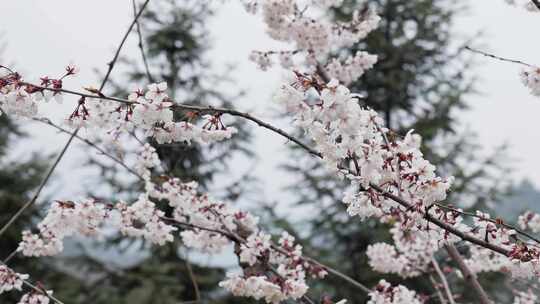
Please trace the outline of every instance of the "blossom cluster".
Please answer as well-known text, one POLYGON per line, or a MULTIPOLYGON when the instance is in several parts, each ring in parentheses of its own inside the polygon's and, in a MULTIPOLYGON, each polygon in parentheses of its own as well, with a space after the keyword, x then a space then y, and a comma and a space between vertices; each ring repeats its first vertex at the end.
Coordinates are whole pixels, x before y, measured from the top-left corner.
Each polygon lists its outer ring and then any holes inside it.
MULTIPOLYGON (((415 277, 423 274, 428 270, 432 261, 434 255, 443 245, 459 241, 457 237, 450 235, 445 231, 437 226, 426 229, 416 226, 404 230, 400 222, 396 222, 390 230, 395 244, 377 243, 368 246, 367 253, 369 266, 374 270, 383 273, 394 273, 404 278, 415 277)), ((430 214, 450 224, 454 227, 462 231, 467 231, 468 227, 462 223, 462 218, 455 212, 444 212, 440 209, 435 209, 430 214)))
POLYGON ((14 290, 12 289, 18 290, 22 290, 23 280, 28 279, 29 275, 17 273, 8 267, 0 264, 0 294, 4 292, 14 290))
MULTIPOLYGON (((224 124, 219 115, 202 115, 203 125, 190 122, 200 116, 197 112, 188 112, 188 120, 178 122, 174 120, 174 109, 182 105, 175 104, 167 94, 167 83, 149 84, 146 91, 139 89, 129 94, 127 100, 107 98, 99 90, 92 88, 85 89, 95 95, 81 94, 74 111, 65 119, 65 123, 72 128, 84 127, 94 134, 98 134, 115 139, 123 133, 135 130, 141 130, 145 136, 152 137, 159 143, 186 142, 210 143, 227 139, 237 132, 236 128, 224 124)), ((64 78, 75 74, 74 67, 68 67, 65 75, 57 80, 47 77, 41 77, 41 85, 36 85, 24 82, 21 76, 16 73, 10 73, 0 78, 0 108, 2 112, 16 117, 39 118, 39 105, 52 99, 60 100, 64 94, 63 85, 64 78)))
POLYGON ((516 297, 515 295, 514 300, 513 304, 534 304, 538 303, 538 296, 533 293, 531 289, 526 292, 522 291, 517 292, 516 297))
POLYGON ((27 230, 22 232, 22 240, 17 250, 26 256, 51 256, 60 253, 63 249, 63 239, 76 233, 87 236, 94 236, 98 235, 100 226, 107 216, 107 212, 105 206, 101 204, 97 204, 94 200, 90 199, 79 203, 75 203, 70 201, 57 201, 52 203, 44 219, 37 225, 39 232, 35 234, 27 230))
POLYGON ((63 249, 63 240, 73 234, 98 237, 106 221, 112 226, 116 226, 123 235, 143 238, 151 244, 162 245, 173 241, 175 232, 181 227, 180 237, 186 246, 205 252, 218 253, 233 244, 243 273, 231 275, 219 284, 236 295, 264 299, 269 303, 276 303, 290 299, 299 299, 305 294, 308 288, 306 277, 323 278, 327 273, 324 268, 305 259, 302 255, 302 247, 296 243, 294 238, 285 231, 276 243, 272 243, 271 236, 258 228, 258 218, 246 212, 236 210, 206 194, 200 194, 197 190, 198 186, 196 182, 185 183, 176 178, 162 177, 159 184, 153 179, 151 170, 159 170, 159 158, 154 148, 146 144, 138 155, 138 172, 145 183, 145 190, 134 203, 119 202, 115 204, 108 204, 90 199, 79 202, 65 201, 57 201, 52 204, 43 220, 37 226, 39 233, 23 232, 23 239, 20 243, 18 249, 24 256, 48 256, 60 253, 63 249), (166 201, 173 210, 172 217, 168 217, 155 204, 159 201, 166 201))
POLYGON ((524 68, 520 73, 520 77, 522 81, 523 84, 529 89, 531 94, 535 96, 540 96, 540 68, 536 67, 531 67, 527 68, 524 68))
MULTIPOLYGON (((294 66, 293 55, 300 53, 304 54, 302 64, 312 71, 316 70, 322 59, 330 59, 332 52, 351 45, 366 37, 368 33, 377 27, 380 17, 371 10, 361 11, 357 10, 353 13, 350 21, 343 23, 334 22, 322 16, 308 15, 308 10, 310 6, 326 8, 340 5, 342 1, 314 1, 307 3, 305 8, 301 9, 300 1, 290 0, 264 0, 260 1, 245 1, 246 10, 251 13, 257 13, 260 9, 270 37, 278 41, 291 43, 295 51, 269 51, 265 52, 253 51, 249 58, 256 63, 262 70, 266 70, 273 65, 273 56, 279 56, 279 61, 282 67, 289 68, 294 66)), ((359 52, 340 61, 334 57, 327 65, 323 65, 324 69, 332 76, 346 83, 352 82, 360 77, 366 69, 370 68, 377 61, 377 56, 371 55, 366 52, 359 52)))
MULTIPOLYGON (((23 282, 29 278, 29 275, 17 273, 10 268, 4 265, 0 265, 0 293, 16 290, 22 291, 23 282)), ((19 304, 49 304, 49 295, 52 294, 52 291, 39 290, 32 290, 32 291, 23 295, 18 303, 19 304)))
POLYGON ((375 288, 369 294, 369 300, 366 304, 421 304, 425 302, 419 297, 418 297, 414 291, 407 289, 404 285, 393 286, 389 283, 382 279, 375 288))
POLYGON ((354 56, 350 56, 346 58, 343 62, 335 58, 332 59, 326 66, 326 72, 328 77, 339 80, 342 84, 348 84, 354 81, 359 78, 363 75, 365 71, 371 69, 377 61, 377 56, 368 53, 363 51, 358 51, 354 56))
POLYGON ((540 232, 540 215, 536 213, 534 213, 530 211, 526 211, 525 213, 519 216, 518 221, 518 225, 519 225, 521 229, 527 230, 531 230, 532 232, 536 233, 540 232))
POLYGON ((185 245, 204 252, 213 253, 219 253, 227 246, 234 244, 242 269, 241 273, 230 274, 220 285, 235 295, 264 299, 269 303, 276 303, 289 299, 298 299, 304 295, 308 288, 306 281, 307 274, 320 279, 326 275, 325 269, 305 260, 302 256, 302 247, 294 243, 294 238, 285 232, 275 245, 271 240, 271 236, 257 228, 258 218, 246 212, 236 210, 206 194, 200 195, 196 190, 197 186, 195 182, 183 183, 177 178, 170 178, 159 187, 155 187, 151 192, 156 198, 168 201, 170 207, 174 208, 173 215, 175 221, 185 223, 194 229, 185 229, 180 234, 185 245))
POLYGON ((369 217, 398 217, 401 223, 409 227, 413 227, 417 220, 421 220, 423 211, 434 203, 444 200, 453 178, 444 179, 435 175, 435 167, 424 159, 419 147, 421 141, 419 136, 410 132, 401 140, 389 141, 382 120, 375 111, 361 107, 354 95, 344 86, 333 80, 328 83, 322 83, 312 76, 296 73, 275 93, 275 101, 282 104, 287 111, 295 115, 295 124, 303 128, 314 142, 317 150, 321 152, 326 167, 350 180, 353 187, 345 194, 344 201, 348 207, 347 211, 352 216, 358 216, 363 219, 369 217), (401 210, 395 202, 382 196, 369 187, 373 184, 386 188, 387 192, 399 194, 405 201, 414 202, 414 206, 409 210, 401 210))
POLYGON ((324 269, 304 260, 302 256, 302 247, 294 243, 295 239, 289 233, 284 232, 278 242, 280 250, 273 247, 270 239, 270 235, 260 232, 257 234, 253 234, 248 238, 246 243, 241 245, 239 260, 245 264, 243 275, 235 274, 230 274, 227 280, 220 283, 220 285, 230 290, 234 295, 252 297, 256 299, 264 298, 267 303, 278 303, 288 299, 299 299, 307 292, 308 288, 305 282, 306 274, 310 274, 316 278, 323 278, 327 273, 324 269), (267 260, 270 265, 279 265, 274 269, 271 268, 263 269, 257 264, 262 260, 267 260), (266 276, 260 275, 265 272, 269 273, 266 276))
POLYGON ((494 272, 509 272, 513 277, 529 279, 540 276, 540 252, 536 246, 529 246, 527 242, 516 242, 517 234, 515 230, 507 228, 490 220, 489 214, 478 211, 477 210, 470 233, 476 237, 484 239, 491 244, 499 246, 508 250, 510 255, 506 256, 495 253, 489 249, 477 246, 471 246, 470 251, 470 257, 465 262, 473 273, 496 271, 494 272))
POLYGON ((49 304, 50 300, 49 295, 52 294, 52 291, 37 292, 34 291, 23 295, 18 304, 49 304), (48 295, 47 295, 43 292, 47 292, 48 295))
POLYGON ((376 270, 386 273, 395 273, 406 277, 418 275, 427 268, 434 253, 445 244, 460 241, 458 237, 426 221, 426 213, 457 230, 500 247, 509 254, 505 255, 480 246, 471 245, 470 256, 467 262, 473 272, 490 271, 503 271, 511 273, 515 277, 531 277, 540 275, 540 252, 536 247, 517 241, 516 232, 490 219, 489 214, 477 213, 472 226, 465 225, 459 210, 447 211, 436 205, 445 199, 453 179, 436 176, 436 167, 424 159, 420 147, 421 138, 411 131, 404 137, 390 136, 381 119, 376 112, 361 107, 354 94, 335 80, 325 83, 315 76, 295 72, 280 88, 275 95, 275 100, 294 116, 295 124, 301 127, 313 141, 327 168, 350 181, 351 186, 343 198, 350 216, 357 216, 362 219, 374 217, 385 223, 395 223, 391 231, 394 238, 394 245, 377 244, 370 247, 368 251, 371 266, 376 270), (409 204, 404 206, 381 192, 395 195, 409 204))

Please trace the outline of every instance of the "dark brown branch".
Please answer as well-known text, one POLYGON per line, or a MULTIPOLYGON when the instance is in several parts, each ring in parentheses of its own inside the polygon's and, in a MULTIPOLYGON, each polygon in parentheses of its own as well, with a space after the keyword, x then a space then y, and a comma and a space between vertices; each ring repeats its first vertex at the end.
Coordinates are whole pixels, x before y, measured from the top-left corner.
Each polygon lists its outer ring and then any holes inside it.
MULTIPOLYGON (((282 136, 298 145, 311 154, 320 158, 322 158, 322 154, 311 148, 283 130, 261 120, 248 113, 239 111, 233 109, 208 106, 198 106, 173 103, 172 108, 174 109, 192 111, 201 114, 227 114, 233 116, 240 117, 252 121, 258 125, 282 136)), ((95 98, 113 101, 128 105, 133 105, 138 103, 127 100, 119 98, 106 96, 102 94, 98 95, 84 93, 66 89, 57 89, 35 85, 35 84, 24 82, 19 84, 31 86, 39 90, 45 90, 75 95, 87 98, 95 98)))
POLYGON ((472 52, 475 53, 488 57, 501 61, 513 63, 523 65, 529 67, 535 67, 535 66, 519 60, 510 59, 502 57, 492 54, 479 50, 474 49, 466 45, 464 49, 472 52))
POLYGON ((528 233, 514 226, 505 223, 504 221, 496 219, 486 218, 481 216, 474 213, 462 211, 452 207, 437 203, 436 206, 442 209, 448 210, 453 212, 460 213, 458 214, 469 216, 481 219, 492 223, 496 225, 505 227, 505 228, 513 230, 522 235, 540 244, 540 239, 539 239, 528 233))
POLYGON ((248 113, 242 112, 236 110, 224 108, 215 108, 210 106, 206 107, 195 106, 179 104, 176 104, 172 106, 178 109, 195 111, 196 112, 210 114, 221 113, 243 118, 251 121, 255 123, 259 126, 265 128, 274 132, 280 135, 293 142, 307 151, 311 154, 320 158, 322 158, 322 154, 303 143, 298 139, 279 128, 275 127, 270 124, 263 121, 253 116, 248 113))
POLYGON ((476 292, 479 300, 479 303, 484 304, 491 304, 493 303, 489 298, 487 294, 481 285, 478 281, 475 274, 471 272, 467 265, 465 263, 462 257, 454 245, 448 243, 445 247, 450 257, 457 263, 458 267, 463 275, 465 279, 476 292))
POLYGON ((159 219, 172 223, 170 224, 176 225, 180 227, 191 229, 197 229, 216 233, 224 236, 232 240, 237 240, 237 238, 233 235, 223 230, 219 229, 209 228, 184 222, 182 222, 170 217, 165 217, 163 216, 159 219))
MULTIPOLYGON (((424 214, 424 218, 428 221, 453 234, 461 239, 494 251, 504 255, 508 256, 510 251, 506 249, 499 246, 495 245, 461 231, 450 225, 434 217, 426 211, 424 214)), ((412 209, 413 207, 410 203, 395 195, 386 191, 379 186, 374 184, 370 184, 370 187, 377 191, 385 197, 390 199, 408 209, 412 209)))
POLYGON ((314 259, 306 256, 303 256, 304 259, 309 262, 317 265, 324 268, 327 272, 337 277, 338 277, 352 285, 366 293, 372 292, 370 291, 372 290, 359 282, 341 272, 314 259))

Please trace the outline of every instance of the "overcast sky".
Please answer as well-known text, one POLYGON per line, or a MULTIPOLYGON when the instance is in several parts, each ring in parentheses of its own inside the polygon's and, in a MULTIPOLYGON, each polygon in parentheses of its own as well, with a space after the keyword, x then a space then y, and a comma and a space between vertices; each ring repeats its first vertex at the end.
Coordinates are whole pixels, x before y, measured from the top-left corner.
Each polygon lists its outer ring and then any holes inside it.
MULTIPOLYGON (((30 79, 45 75, 59 75, 67 63, 75 63, 82 69, 78 79, 66 81, 65 86, 75 90, 87 85, 99 86, 93 68, 104 69, 132 18, 131 1, 94 0, 90 1, 60 0, 50 1, 27 0, 23 1, 0 1, 0 31, 7 46, 3 56, 3 63, 13 64, 30 79)), ((536 130, 540 124, 540 100, 530 95, 521 84, 518 76, 519 66, 478 57, 479 64, 468 76, 479 76, 478 88, 481 94, 469 98, 471 110, 462 115, 463 126, 477 132, 479 142, 487 151, 505 142, 509 144, 516 178, 529 177, 536 185, 540 185, 540 175, 538 157, 540 146, 536 130)), ((236 1, 226 1, 221 7, 217 16, 209 21, 214 47, 209 56, 217 69, 224 69, 228 63, 234 63, 238 66, 234 74, 240 87, 248 90, 247 97, 236 102, 236 108, 252 111, 261 118, 272 122, 270 94, 279 83, 281 72, 278 68, 266 73, 258 70, 246 59, 251 49, 276 49, 276 43, 265 37, 263 24, 259 18, 246 14, 236 1)), ((458 19, 453 30, 462 37, 471 36, 480 31, 484 33, 482 40, 486 50, 500 55, 540 64, 540 45, 532 41, 530 32, 540 24, 540 16, 506 5, 504 0, 474 0, 469 3, 470 11, 458 19)), ((257 130, 256 150, 263 161, 257 169, 258 174, 266 183, 266 195, 274 199, 280 199, 274 194, 288 180, 276 174, 268 175, 286 155, 283 148, 285 142, 280 138, 263 130, 257 130)), ((47 192, 51 195, 81 195, 87 180, 96 178, 93 174, 82 169, 81 161, 86 153, 94 153, 78 143, 60 166, 55 182, 47 192)), ((58 152, 67 138, 43 126, 34 125, 28 129, 34 137, 32 141, 19 146, 17 151, 27 156, 32 151, 58 152)), ((138 56, 135 36, 128 41, 123 53, 138 56)), ((61 111, 49 108, 59 118, 68 113, 72 107, 68 98, 65 105, 58 107, 61 111)), ((282 122, 281 127, 292 129, 282 122)))

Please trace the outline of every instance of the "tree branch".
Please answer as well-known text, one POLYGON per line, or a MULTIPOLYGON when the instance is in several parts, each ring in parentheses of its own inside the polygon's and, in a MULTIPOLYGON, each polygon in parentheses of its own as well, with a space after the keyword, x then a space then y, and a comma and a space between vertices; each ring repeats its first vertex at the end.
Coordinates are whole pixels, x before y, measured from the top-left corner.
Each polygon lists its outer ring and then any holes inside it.
POLYGON ((445 291, 447 297, 450 304, 455 304, 454 298, 452 293, 445 275, 444 274, 441 269, 436 259, 432 255, 431 261, 434 268, 436 272, 440 279, 445 291))
MULTIPOLYGON (((423 212, 424 218, 428 221, 453 234, 468 242, 475 244, 494 251, 507 256, 509 255, 510 251, 506 249, 470 235, 457 229, 454 227, 434 217, 426 211, 423 212)), ((410 203, 395 195, 386 191, 379 186, 375 184, 370 184, 370 187, 374 189, 378 192, 385 197, 390 199, 408 209, 413 207, 410 203)))
MULTIPOLYGON (((100 152, 103 155, 112 160, 123 167, 132 174, 139 178, 139 179, 143 180, 142 176, 135 171, 118 158, 112 155, 99 146, 95 143, 89 140, 78 135, 74 137, 100 152)), ((40 119, 36 118, 32 120, 34 120, 43 123, 52 127, 63 133, 71 134, 71 131, 63 128, 55 124, 49 120, 44 118, 40 119)))
POLYGON ((448 243, 445 247, 450 257, 457 263, 458 267, 461 271, 466 281, 467 281, 477 294, 479 300, 481 304, 494 304, 489 298, 487 294, 481 285, 478 281, 475 274, 472 273, 465 263, 462 257, 454 245, 448 243))
MULTIPOLYGON (((136 29, 138 37, 139 40, 138 45, 142 59, 147 77, 150 83, 154 83, 154 80, 150 72, 150 71, 146 55, 144 49, 142 33, 140 23, 137 19, 136 24, 136 29)), ((134 15, 135 17, 137 13, 137 9, 136 0, 132 0, 133 10, 134 15)))
MULTIPOLYGON (((262 127, 280 135, 293 142, 311 154, 320 158, 322 158, 322 154, 311 148, 283 130, 261 120, 248 113, 235 110, 236 109, 223 108, 208 106, 196 106, 177 103, 173 103, 171 108, 196 112, 202 114, 227 114, 233 116, 240 117, 251 121, 262 127)), ((21 82, 20 85, 26 85, 31 86, 39 90, 44 90, 75 95, 82 97, 106 100, 118 102, 127 105, 134 105, 139 103, 133 102, 128 100, 115 97, 106 96, 102 94, 98 95, 91 94, 65 89, 57 89, 49 87, 45 87, 26 82, 21 82)))
POLYGON ((441 304, 448 304, 448 302, 444 296, 443 295, 440 289, 442 289, 438 286, 440 285, 434 278, 430 273, 429 278, 435 290, 441 304))
POLYGON ((508 224, 501 220, 488 218, 483 217, 474 213, 462 211, 452 207, 438 203, 435 203, 437 207, 464 215, 481 219, 492 223, 496 225, 502 226, 508 229, 516 231, 517 233, 522 235, 540 244, 540 239, 539 239, 528 233, 512 225, 508 224))
MULTIPOLYGON (((510 59, 502 57, 492 54, 479 50, 474 49, 468 46, 465 46, 464 49, 472 52, 475 53, 488 57, 501 61, 513 63, 523 65, 529 67, 535 67, 535 66, 519 60, 510 59)), ((538 0, 533 0, 536 1, 538 0)))

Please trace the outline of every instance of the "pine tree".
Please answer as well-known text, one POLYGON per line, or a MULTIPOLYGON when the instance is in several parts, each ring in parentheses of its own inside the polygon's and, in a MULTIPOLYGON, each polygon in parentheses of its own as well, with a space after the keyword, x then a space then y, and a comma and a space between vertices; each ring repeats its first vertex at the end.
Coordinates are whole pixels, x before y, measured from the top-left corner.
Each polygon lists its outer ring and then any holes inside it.
MULTIPOLYGON (((499 152, 485 158, 478 157, 478 147, 474 143, 474 134, 458 132, 457 114, 467 109, 466 100, 474 91, 474 82, 466 73, 472 64, 461 47, 453 47, 452 23, 463 8, 451 1, 421 0, 377 0, 369 2, 378 12, 382 18, 379 28, 373 32, 362 42, 348 49, 340 50, 342 55, 353 54, 360 49, 378 55, 379 60, 374 69, 367 71, 363 77, 349 86, 351 91, 366 94, 361 104, 382 113, 387 125, 397 134, 404 134, 412 128, 423 137, 423 151, 427 159, 436 164, 441 175, 455 175, 456 181, 447 202, 463 207, 485 207, 488 202, 496 201, 505 193, 501 176, 505 169, 497 164, 503 154, 499 152)), ((292 149, 294 163, 286 163, 283 168, 293 173, 297 180, 290 189, 297 198, 297 205, 314 211, 315 216, 306 219, 308 235, 304 237, 306 251, 321 258, 328 263, 368 286, 374 286, 381 277, 422 290, 432 290, 429 280, 420 278, 404 281, 395 276, 385 276, 370 270, 365 253, 368 245, 377 242, 392 242, 387 226, 372 220, 361 222, 353 218, 345 221, 346 209, 341 200, 346 184, 331 175, 315 160, 301 156, 303 151, 292 149)), ((364 303, 367 295, 353 287, 331 278, 318 291, 349 299, 352 303, 364 303)), ((350 20, 353 9, 363 5, 360 1, 349 0, 331 12, 331 17, 341 20, 350 20)), ((467 300, 467 290, 457 290, 465 293, 467 300)))

